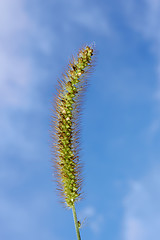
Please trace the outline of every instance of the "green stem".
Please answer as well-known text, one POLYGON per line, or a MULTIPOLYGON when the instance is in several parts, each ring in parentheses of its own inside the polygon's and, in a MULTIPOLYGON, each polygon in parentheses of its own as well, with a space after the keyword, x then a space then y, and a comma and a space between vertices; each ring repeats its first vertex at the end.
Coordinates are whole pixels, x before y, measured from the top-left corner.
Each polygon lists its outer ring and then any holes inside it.
POLYGON ((74 204, 72 208, 73 214, 73 215, 75 226, 77 237, 78 240, 81 240, 79 229, 77 217, 76 212, 75 206, 74 204))

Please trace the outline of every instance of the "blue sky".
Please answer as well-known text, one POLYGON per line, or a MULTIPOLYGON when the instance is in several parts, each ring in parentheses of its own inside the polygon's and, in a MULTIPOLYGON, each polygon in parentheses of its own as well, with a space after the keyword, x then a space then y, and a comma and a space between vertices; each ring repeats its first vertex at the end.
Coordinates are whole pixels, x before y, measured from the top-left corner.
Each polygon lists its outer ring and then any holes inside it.
POLYGON ((82 157, 84 164, 84 187, 85 199, 77 204, 78 217, 82 221, 86 217, 85 221, 81 230, 82 239, 100 240, 104 239, 117 240, 160 240, 160 147, 160 28, 159 24, 160 12, 160 0, 154 0, 86 1, 82 0, 68 1, 6 0, 0 2, 0 109, 1 113, 0 124, 0 221, 0 239, 9 240, 44 240, 63 240, 76 239, 71 211, 64 209, 58 201, 55 191, 55 185, 52 180, 49 128, 52 98, 55 92, 56 79, 60 77, 72 54, 76 53, 83 44, 89 44, 95 41, 98 54, 95 71, 90 80, 90 86, 87 93, 83 117, 82 144, 83 150, 82 157))

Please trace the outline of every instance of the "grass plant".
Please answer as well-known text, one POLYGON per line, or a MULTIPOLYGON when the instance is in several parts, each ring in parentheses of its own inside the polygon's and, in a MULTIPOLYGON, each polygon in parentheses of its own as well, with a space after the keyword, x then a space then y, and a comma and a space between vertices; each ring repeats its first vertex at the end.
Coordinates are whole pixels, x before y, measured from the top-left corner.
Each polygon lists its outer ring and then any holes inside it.
POLYGON ((80 157, 80 146, 81 124, 82 103, 83 97, 87 87, 88 81, 88 77, 92 71, 94 66, 95 58, 95 48, 94 44, 82 47, 75 58, 73 55, 70 61, 65 72, 60 80, 58 80, 57 91, 53 103, 53 111, 51 127, 52 127, 52 138, 53 160, 53 164, 54 174, 57 185, 57 191, 60 197, 61 202, 63 202, 66 207, 72 209, 77 237, 78 240, 80 240, 79 222, 77 219, 75 204, 77 202, 82 198, 82 163, 80 157))

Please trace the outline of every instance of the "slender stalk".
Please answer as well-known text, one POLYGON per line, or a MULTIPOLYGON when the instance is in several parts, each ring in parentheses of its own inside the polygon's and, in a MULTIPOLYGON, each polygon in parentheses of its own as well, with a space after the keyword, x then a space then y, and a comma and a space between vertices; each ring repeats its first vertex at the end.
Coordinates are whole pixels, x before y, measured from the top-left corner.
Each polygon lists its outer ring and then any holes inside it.
POLYGON ((79 228, 78 223, 76 212, 75 205, 72 206, 73 215, 75 226, 77 237, 78 240, 81 240, 79 228))

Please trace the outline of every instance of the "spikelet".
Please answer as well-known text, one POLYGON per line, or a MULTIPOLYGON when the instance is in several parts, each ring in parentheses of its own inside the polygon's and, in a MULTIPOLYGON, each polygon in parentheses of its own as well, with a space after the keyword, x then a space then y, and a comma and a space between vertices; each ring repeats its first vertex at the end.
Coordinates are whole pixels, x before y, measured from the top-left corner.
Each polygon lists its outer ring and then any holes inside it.
POLYGON ((81 197, 82 192, 81 191, 82 180, 81 173, 80 150, 80 121, 81 109, 83 94, 87 86, 87 80, 88 76, 91 71, 94 64, 95 56, 95 49, 94 44, 90 46, 86 46, 79 50, 77 57, 73 57, 68 66, 67 69, 63 75, 61 80, 58 81, 57 93, 55 97, 51 129, 52 127, 52 138, 53 142, 52 145, 54 156, 53 162, 54 164, 54 173, 58 187, 57 189, 61 196, 62 200, 68 207, 72 208, 75 202, 79 200, 81 197))

